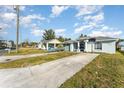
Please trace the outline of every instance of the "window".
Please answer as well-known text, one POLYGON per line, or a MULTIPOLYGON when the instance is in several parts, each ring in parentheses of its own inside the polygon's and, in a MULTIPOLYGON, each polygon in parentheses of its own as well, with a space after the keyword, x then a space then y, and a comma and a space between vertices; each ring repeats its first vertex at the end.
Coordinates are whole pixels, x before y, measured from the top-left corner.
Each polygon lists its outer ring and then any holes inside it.
POLYGON ((102 43, 101 42, 97 42, 96 44, 95 42, 95 49, 103 50, 102 49, 102 43))

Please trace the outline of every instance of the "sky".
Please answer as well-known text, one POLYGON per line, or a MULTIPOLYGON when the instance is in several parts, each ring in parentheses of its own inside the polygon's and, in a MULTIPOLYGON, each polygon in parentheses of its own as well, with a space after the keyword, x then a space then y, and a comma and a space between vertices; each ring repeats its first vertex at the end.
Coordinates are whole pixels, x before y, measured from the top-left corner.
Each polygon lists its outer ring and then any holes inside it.
MULTIPOLYGON (((42 38, 43 32, 44 34, 44 29, 53 29, 55 32, 57 37, 62 36, 68 38, 72 38, 73 40, 78 38, 80 34, 84 34, 85 35, 94 37, 97 36, 105 36, 119 38, 124 38, 124 10, 124 6, 118 6, 120 5, 113 6, 115 5, 106 6, 108 5, 103 6, 97 5, 96 6, 92 5, 71 6, 65 5, 67 6, 59 5, 46 5, 29 5, 25 6, 20 6, 20 21, 19 40, 21 42, 26 40, 30 41, 34 41, 39 42, 42 38)), ((12 8, 15 6, 0 6, 0 39, 9 40, 16 40, 16 13, 14 9, 12 8)))

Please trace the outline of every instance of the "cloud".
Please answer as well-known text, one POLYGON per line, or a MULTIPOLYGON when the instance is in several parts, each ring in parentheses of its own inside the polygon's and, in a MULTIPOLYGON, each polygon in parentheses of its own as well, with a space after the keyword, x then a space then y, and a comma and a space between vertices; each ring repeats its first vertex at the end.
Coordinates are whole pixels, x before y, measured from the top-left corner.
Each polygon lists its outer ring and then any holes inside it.
POLYGON ((52 7, 52 12, 51 16, 54 17, 59 16, 63 11, 68 9, 70 7, 68 6, 56 6, 58 5, 52 7))
POLYGON ((85 16, 84 19, 84 21, 90 21, 94 22, 99 23, 103 22, 104 18, 104 13, 102 12, 98 13, 98 14, 94 16, 88 15, 90 16, 85 16))
POLYGON ((92 33, 88 35, 90 36, 102 36, 115 37, 119 37, 122 33, 122 31, 116 28, 112 27, 111 27, 103 24, 98 26, 101 26, 97 29, 95 29, 91 32, 92 33))
POLYGON ((93 29, 101 27, 100 26, 104 21, 104 13, 102 12, 100 12, 92 16, 90 15, 84 16, 82 20, 83 22, 84 23, 80 26, 75 28, 74 32, 77 33, 82 33, 80 32, 89 30, 93 29))
POLYGON ((67 30, 65 29, 55 29, 55 34, 58 36, 63 36, 65 31, 67 30))
POLYGON ((11 12, 9 13, 2 13, 0 14, 0 18, 2 18, 2 20, 6 21, 10 21, 8 22, 15 20, 16 18, 16 14, 11 12))
POLYGON ((74 33, 79 33, 86 30, 86 29, 90 29, 94 26, 92 25, 82 25, 84 26, 77 27, 74 31, 74 33))
POLYGON ((5 30, 5 29, 10 27, 8 24, 4 23, 0 23, 0 26, 1 30, 5 30))
POLYGON ((102 36, 115 37, 119 37, 122 33, 122 31, 92 31, 92 33, 88 35, 91 36, 102 36))
POLYGON ((22 11, 24 11, 26 7, 27 6, 21 6, 18 8, 22 11))
POLYGON ((31 35, 32 34, 35 36, 42 36, 44 31, 45 30, 35 29, 31 31, 31 35))
POLYGON ((25 25, 26 26, 32 23, 32 20, 36 20, 40 21, 45 20, 45 17, 40 16, 42 15, 31 14, 33 15, 29 15, 22 17, 21 18, 21 24, 25 25))
POLYGON ((80 24, 78 23, 76 23, 72 26, 75 27, 76 27, 80 24))
MULTIPOLYGON (((0 12, 15 12, 14 7, 16 6, 14 5, 1 5, 0 8, 0 12)), ((27 6, 21 5, 19 7, 20 11, 24 11, 26 7, 27 6)))
POLYGON ((99 11, 103 8, 103 6, 97 5, 96 6, 92 5, 83 5, 81 6, 76 6, 77 11, 78 9, 78 14, 77 12, 76 17, 85 16, 83 15, 91 14, 95 13, 99 11))
POLYGON ((0 23, 0 35, 2 36, 6 34, 7 34, 9 33, 5 30, 11 26, 5 23, 0 23))

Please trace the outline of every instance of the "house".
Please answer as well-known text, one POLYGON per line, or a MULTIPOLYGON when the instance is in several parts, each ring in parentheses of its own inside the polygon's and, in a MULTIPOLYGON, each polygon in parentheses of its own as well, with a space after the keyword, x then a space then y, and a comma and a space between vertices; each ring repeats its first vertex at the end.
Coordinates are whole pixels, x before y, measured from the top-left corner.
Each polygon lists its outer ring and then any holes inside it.
POLYGON ((52 48, 56 48, 57 46, 62 44, 62 42, 60 42, 60 41, 56 39, 51 39, 53 40, 42 40, 38 45, 38 47, 39 49, 48 50, 52 48))
POLYGON ((119 49, 122 51, 124 51, 124 41, 123 41, 119 42, 118 46, 119 44, 119 49))
POLYGON ((0 48, 6 48, 7 46, 7 40, 0 40, 0 48))
POLYGON ((0 47, 1 49, 8 48, 13 48, 14 46, 14 41, 10 40, 11 41, 4 40, 0 40, 0 47))
POLYGON ((112 54, 116 52, 116 41, 117 39, 116 38, 106 37, 83 37, 77 40, 73 40, 65 41, 63 45, 64 45, 66 51, 71 51, 74 52, 72 51, 82 52, 80 51, 85 52, 100 52, 101 54, 101 52, 105 53, 109 53, 112 54))
POLYGON ((104 53, 108 53, 112 54, 116 52, 116 43, 117 39, 116 38, 106 37, 99 37, 101 36, 97 37, 91 37, 85 36, 87 37, 81 37, 80 39, 76 40, 70 40, 63 42, 63 43, 56 39, 49 40, 45 40, 41 41, 38 45, 38 48, 46 50, 49 50, 51 48, 55 48, 59 45, 63 45, 65 51, 78 52, 95 52, 104 53))

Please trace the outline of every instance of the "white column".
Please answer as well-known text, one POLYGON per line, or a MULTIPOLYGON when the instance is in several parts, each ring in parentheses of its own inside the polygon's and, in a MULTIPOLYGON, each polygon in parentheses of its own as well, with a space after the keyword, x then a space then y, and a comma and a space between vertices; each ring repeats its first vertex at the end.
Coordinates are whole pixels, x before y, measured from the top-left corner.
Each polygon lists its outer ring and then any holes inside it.
POLYGON ((74 51, 74 47, 73 44, 74 43, 70 44, 70 51, 73 52, 74 51))
POLYGON ((85 42, 85 47, 84 51, 87 52, 87 40, 83 41, 85 42))
POLYGON ((54 42, 54 48, 56 48, 56 44, 54 42))
POLYGON ((48 50, 48 43, 46 43, 46 50, 48 50))
POLYGON ((79 40, 77 44, 78 46, 77 52, 80 52, 80 43, 79 40))

